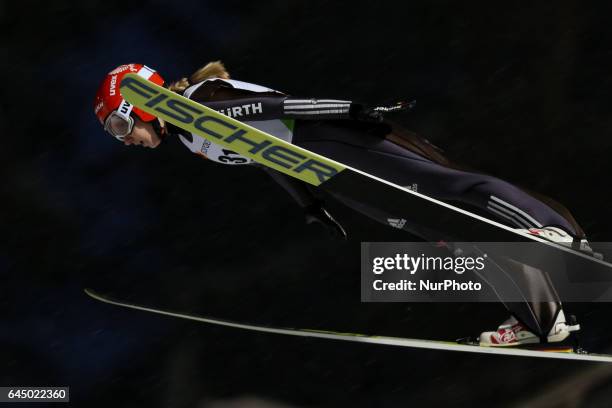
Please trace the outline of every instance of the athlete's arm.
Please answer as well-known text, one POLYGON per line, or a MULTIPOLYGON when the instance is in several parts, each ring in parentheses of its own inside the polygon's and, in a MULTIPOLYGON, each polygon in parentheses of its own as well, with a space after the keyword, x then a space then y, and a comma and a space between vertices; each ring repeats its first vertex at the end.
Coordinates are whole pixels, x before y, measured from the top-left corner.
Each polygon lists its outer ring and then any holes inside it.
POLYGON ((294 97, 274 90, 260 91, 255 91, 248 89, 236 88, 222 80, 210 80, 199 86, 189 98, 233 118, 247 120, 299 119, 304 120, 318 120, 351 119, 361 121, 378 123, 383 122, 384 114, 394 112, 406 111, 414 107, 416 101, 406 102, 398 102, 389 106, 369 106, 364 104, 346 100, 294 97))
POLYGON ((257 166, 262 168, 265 172, 271 176, 273 180, 279 184, 283 189, 287 191, 290 195, 303 209, 313 205, 318 202, 318 200, 308 187, 306 183, 273 169, 265 166, 257 165, 257 166))
POLYGON ((347 239, 347 234, 342 226, 324 207, 322 201, 316 198, 309 188, 307 184, 301 181, 265 166, 261 166, 263 170, 267 172, 277 183, 281 185, 304 210, 305 222, 308 224, 320 224, 332 235, 338 238, 347 239))
POLYGON ((211 81, 198 88, 190 98, 204 105, 236 119, 241 120, 299 119, 308 120, 347 119, 353 118, 362 119, 363 105, 346 100, 307 98, 289 96, 279 92, 256 92, 232 87, 222 81, 211 81))
POLYGON ((233 118, 240 120, 302 119, 307 120, 346 119, 351 118, 350 111, 352 103, 348 101, 327 99, 310 99, 271 95, 257 95, 252 97, 213 102, 203 101, 202 104, 233 118))

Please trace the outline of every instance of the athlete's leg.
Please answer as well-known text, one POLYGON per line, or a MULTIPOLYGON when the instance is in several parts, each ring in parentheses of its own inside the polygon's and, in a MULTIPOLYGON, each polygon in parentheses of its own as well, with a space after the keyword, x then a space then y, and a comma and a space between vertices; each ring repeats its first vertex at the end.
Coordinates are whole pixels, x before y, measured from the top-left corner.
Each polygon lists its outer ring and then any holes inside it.
POLYGON ((355 134, 354 129, 331 128, 323 126, 318 126, 310 131, 296 132, 295 144, 400 185, 411 188, 438 199, 468 204, 478 209, 490 217, 510 226, 520 228, 539 228, 543 226, 558 226, 573 235, 578 235, 576 228, 558 212, 548 205, 513 185, 498 178, 482 174, 454 169, 438 164, 382 138, 365 134, 355 134))
MULTIPOLYGON (((551 207, 509 183, 491 176, 449 168, 379 137, 368 135, 355 135, 353 130, 347 131, 341 128, 329 130, 322 126, 318 126, 311 132, 296 133, 295 144, 397 184, 410 188, 439 199, 469 204, 501 222, 513 227, 526 228, 548 226, 557 226, 577 236, 577 231, 569 221, 551 207)), ((526 290, 551 293, 549 302, 504 303, 508 309, 534 333, 541 338, 545 338, 561 309, 561 304, 544 273, 531 273, 527 275, 530 283, 526 290)), ((421 226, 416 225, 411 228, 419 235, 421 226)), ((350 203, 355 207, 359 203, 350 203)))

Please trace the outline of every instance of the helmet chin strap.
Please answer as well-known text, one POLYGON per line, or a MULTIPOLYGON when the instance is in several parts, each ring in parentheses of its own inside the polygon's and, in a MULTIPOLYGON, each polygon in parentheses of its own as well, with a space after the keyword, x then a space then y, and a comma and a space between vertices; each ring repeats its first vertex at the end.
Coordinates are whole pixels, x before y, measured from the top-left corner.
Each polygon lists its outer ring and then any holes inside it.
POLYGON ((153 128, 156 134, 159 138, 162 143, 165 139, 168 134, 168 131, 162 119, 157 118, 151 122, 153 128))

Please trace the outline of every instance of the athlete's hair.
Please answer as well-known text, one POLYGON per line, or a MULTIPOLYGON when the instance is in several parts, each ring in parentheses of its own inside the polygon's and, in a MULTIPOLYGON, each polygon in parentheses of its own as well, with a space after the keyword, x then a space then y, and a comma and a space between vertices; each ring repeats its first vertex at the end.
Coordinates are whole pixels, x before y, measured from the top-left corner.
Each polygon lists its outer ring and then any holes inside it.
POLYGON ((200 68, 188 78, 184 77, 177 81, 172 83, 168 87, 169 90, 174 92, 181 93, 190 86, 210 78, 216 77, 225 79, 229 79, 230 76, 224 65, 221 61, 213 61, 200 68))

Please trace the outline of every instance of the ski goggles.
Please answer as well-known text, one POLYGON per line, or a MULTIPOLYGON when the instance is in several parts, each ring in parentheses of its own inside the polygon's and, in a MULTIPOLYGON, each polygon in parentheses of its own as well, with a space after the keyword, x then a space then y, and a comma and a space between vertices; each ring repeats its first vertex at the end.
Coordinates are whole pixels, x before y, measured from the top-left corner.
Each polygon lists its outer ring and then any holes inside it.
POLYGON ((120 141, 123 142, 128 135, 132 132, 134 125, 134 119, 130 116, 126 116, 121 114, 117 111, 113 111, 107 118, 104 125, 104 130, 113 136, 120 141))

